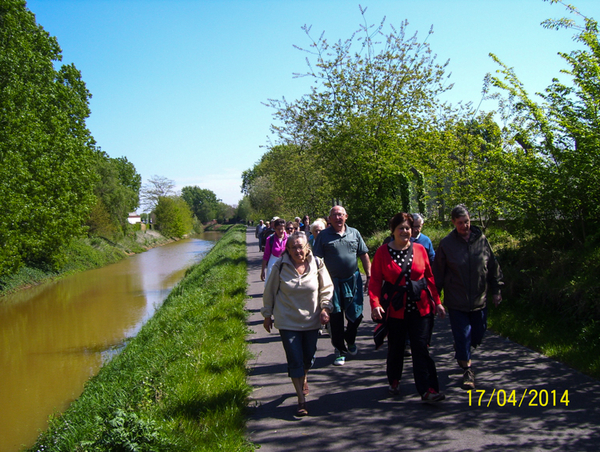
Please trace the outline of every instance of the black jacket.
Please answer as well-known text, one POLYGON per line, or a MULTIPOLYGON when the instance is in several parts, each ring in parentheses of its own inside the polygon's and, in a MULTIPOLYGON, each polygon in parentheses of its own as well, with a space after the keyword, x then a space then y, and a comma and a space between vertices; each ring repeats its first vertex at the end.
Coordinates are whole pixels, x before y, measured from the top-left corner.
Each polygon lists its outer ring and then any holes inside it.
POLYGON ((467 312, 480 310, 486 307, 486 296, 489 287, 494 295, 499 294, 502 284, 502 273, 499 265, 486 238, 478 227, 471 225, 471 234, 468 242, 461 237, 455 229, 442 240, 436 252, 432 267, 438 292, 444 292, 444 305, 451 309, 467 312))

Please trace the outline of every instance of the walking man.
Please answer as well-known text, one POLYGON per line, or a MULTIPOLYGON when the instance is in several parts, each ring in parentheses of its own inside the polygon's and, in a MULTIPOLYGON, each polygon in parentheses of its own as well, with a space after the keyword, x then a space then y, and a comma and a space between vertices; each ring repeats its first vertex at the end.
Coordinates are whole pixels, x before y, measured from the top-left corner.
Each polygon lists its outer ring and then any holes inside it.
POLYGON ((355 343, 358 327, 363 317, 363 282, 358 267, 358 258, 361 259, 367 280, 364 288, 366 292, 370 276, 370 262, 368 254, 368 249, 360 233, 355 229, 346 225, 348 216, 344 208, 340 206, 334 206, 329 212, 329 221, 331 225, 322 231, 316 238, 313 251, 316 256, 323 258, 334 285, 334 294, 332 300, 333 308, 330 316, 331 340, 335 350, 335 358, 334 365, 340 366, 344 365, 347 353, 353 356, 359 352, 355 343), (347 325, 345 329, 344 316, 347 320, 347 325))
POLYGON ((434 248, 430 238, 421 232, 424 221, 424 218, 420 214, 416 213, 412 214, 413 218, 413 225, 412 229, 411 242, 417 243, 422 245, 426 249, 429 259, 431 265, 433 265, 435 254, 434 248))

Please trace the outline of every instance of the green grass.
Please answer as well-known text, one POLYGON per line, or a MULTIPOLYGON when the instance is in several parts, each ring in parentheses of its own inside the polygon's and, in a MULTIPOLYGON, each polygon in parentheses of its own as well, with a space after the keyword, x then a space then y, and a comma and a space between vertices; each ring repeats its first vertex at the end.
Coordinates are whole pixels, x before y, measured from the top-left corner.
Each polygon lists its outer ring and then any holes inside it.
POLYGON ((246 288, 246 260, 245 227, 239 226, 229 231, 199 264, 188 270, 185 278, 171 293, 163 305, 122 352, 100 370, 99 374, 88 382, 83 393, 64 414, 52 420, 48 431, 43 433, 32 450, 57 451, 104 451, 127 450, 152 451, 232 451, 255 450, 245 438, 245 406, 250 389, 246 382, 246 362, 248 355, 245 339, 247 331, 244 304, 246 288))

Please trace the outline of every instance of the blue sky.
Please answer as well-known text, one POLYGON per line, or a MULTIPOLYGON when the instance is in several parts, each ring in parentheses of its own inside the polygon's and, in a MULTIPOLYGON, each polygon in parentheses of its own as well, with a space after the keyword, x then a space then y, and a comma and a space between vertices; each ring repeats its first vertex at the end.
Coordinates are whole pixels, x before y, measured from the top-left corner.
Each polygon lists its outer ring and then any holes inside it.
MULTIPOLYGON (((294 78, 293 73, 306 69, 306 55, 292 46, 308 47, 309 42, 301 27, 309 24, 316 39, 323 31, 330 42, 348 38, 362 23, 358 3, 367 8, 368 22, 378 24, 385 15, 387 24, 399 25, 405 19, 409 21, 408 34, 416 32, 424 38, 433 24, 434 34, 427 39, 440 62, 450 59, 449 70, 454 87, 447 100, 480 103, 483 77, 498 68, 487 54, 494 53, 508 66, 513 67, 529 92, 542 91, 565 65, 556 52, 569 52, 578 46, 572 40, 573 32, 546 30, 539 25, 545 19, 569 15, 562 5, 536 0, 337 0, 31 0, 26 3, 41 26, 57 39, 63 51, 63 62, 76 64, 93 96, 90 103, 92 113, 86 124, 100 147, 112 157, 124 156, 135 165, 144 182, 154 174, 174 180, 178 189, 190 184, 210 189, 227 204, 236 204, 240 199, 241 173, 260 159, 268 140, 272 111, 261 103, 271 98, 297 99, 310 89, 308 78, 294 78)), ((596 0, 577 0, 574 5, 587 16, 600 18, 600 3, 596 0)), ((484 110, 494 109, 494 104, 486 104, 484 110)))

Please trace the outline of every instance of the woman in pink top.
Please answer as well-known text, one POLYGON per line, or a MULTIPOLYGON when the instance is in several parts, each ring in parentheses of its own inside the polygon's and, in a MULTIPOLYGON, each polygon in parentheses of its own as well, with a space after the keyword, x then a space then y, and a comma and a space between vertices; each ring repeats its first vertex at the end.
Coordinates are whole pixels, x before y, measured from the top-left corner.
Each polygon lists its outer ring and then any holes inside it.
POLYGON ((272 267, 275 262, 282 254, 285 250, 286 243, 288 236, 285 230, 285 220, 281 219, 278 219, 273 222, 275 231, 272 235, 268 237, 265 243, 265 248, 262 262, 261 277, 261 281, 267 281, 272 268, 272 267))

